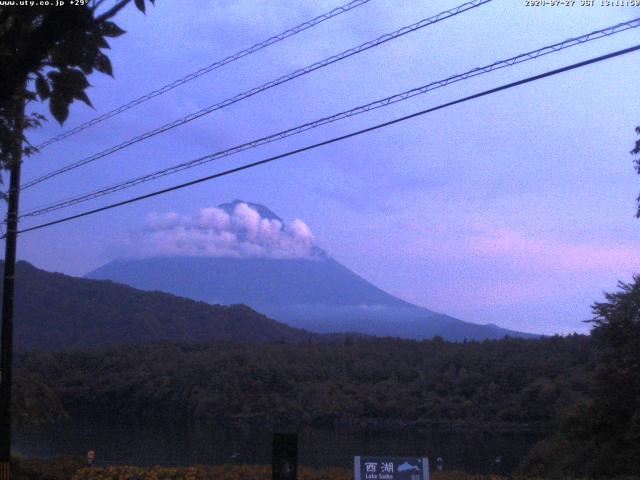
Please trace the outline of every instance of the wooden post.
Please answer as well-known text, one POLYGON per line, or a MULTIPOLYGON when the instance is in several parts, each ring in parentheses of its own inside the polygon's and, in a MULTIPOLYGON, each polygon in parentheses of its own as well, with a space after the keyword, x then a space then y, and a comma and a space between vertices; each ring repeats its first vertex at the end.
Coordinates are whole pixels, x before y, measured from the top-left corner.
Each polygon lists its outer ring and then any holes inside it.
POLYGON ((24 96, 22 90, 15 100, 14 127, 16 138, 11 156, 10 175, 10 184, 8 196, 7 220, 3 282, 1 342, 0 363, 0 480, 11 480, 11 429, 12 425, 11 404, 13 341, 14 287, 18 222, 20 175, 22 156, 22 138, 24 127, 24 96))
POLYGON ((282 434, 274 433, 273 438, 272 476, 272 480, 297 480, 297 475, 298 456, 297 447, 298 439, 296 434, 282 434))

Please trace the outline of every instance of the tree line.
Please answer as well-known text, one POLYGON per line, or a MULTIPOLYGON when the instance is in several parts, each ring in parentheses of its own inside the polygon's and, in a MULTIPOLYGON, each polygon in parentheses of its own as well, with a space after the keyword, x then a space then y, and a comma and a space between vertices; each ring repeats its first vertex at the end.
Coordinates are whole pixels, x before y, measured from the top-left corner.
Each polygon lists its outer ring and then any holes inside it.
POLYGON ((557 422, 559 414, 585 400, 588 392, 588 380, 595 365, 589 337, 575 335, 534 340, 510 339, 480 342, 452 343, 437 339, 419 342, 389 338, 357 339, 348 338, 340 342, 272 343, 253 344, 227 341, 215 341, 201 344, 162 343, 46 353, 32 352, 19 355, 17 365, 16 408, 23 422, 44 422, 87 415, 118 419, 209 421, 221 418, 257 419, 289 424, 307 424, 319 426, 349 425, 402 427, 408 424, 438 425, 444 428, 484 428, 526 431, 545 431, 557 422))

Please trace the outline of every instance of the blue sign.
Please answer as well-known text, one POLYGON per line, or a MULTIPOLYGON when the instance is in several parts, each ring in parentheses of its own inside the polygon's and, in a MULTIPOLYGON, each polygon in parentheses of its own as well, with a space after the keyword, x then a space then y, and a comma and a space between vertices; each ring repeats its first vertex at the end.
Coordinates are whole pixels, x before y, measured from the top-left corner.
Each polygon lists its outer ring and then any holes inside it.
POLYGON ((405 457, 374 457, 356 456, 354 459, 354 480, 429 480, 429 463, 427 458, 405 457))

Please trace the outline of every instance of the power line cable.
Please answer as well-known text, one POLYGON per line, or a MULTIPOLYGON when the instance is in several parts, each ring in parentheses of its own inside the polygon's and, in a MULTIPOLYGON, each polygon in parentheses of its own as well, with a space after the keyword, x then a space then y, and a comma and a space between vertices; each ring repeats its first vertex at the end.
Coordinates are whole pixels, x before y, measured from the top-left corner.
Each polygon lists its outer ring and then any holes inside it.
POLYGON ((191 168, 295 135, 314 128, 376 109, 400 102, 450 84, 527 61, 577 45, 608 36, 631 29, 640 27, 640 17, 580 36, 568 39, 562 42, 547 46, 481 67, 478 67, 461 74, 455 75, 397 94, 345 111, 264 137, 186 162, 166 168, 87 193, 56 202, 48 205, 31 209, 20 216, 21 218, 37 216, 84 202, 128 188, 187 169, 191 168))
POLYGON ((640 45, 631 47, 543 73, 487 90, 408 115, 401 117, 350 133, 264 159, 193 180, 149 193, 52 221, 19 230, 17 233, 23 233, 44 228, 140 201, 235 173, 334 143, 354 137, 436 111, 518 86, 606 60, 640 50, 640 45))
POLYGON ((232 97, 171 122, 95 154, 43 175, 25 183, 21 188, 23 190, 66 172, 95 161, 142 141, 172 129, 267 90, 307 74, 398 38, 407 34, 434 24, 492 1, 493 0, 473 0, 459 6, 382 36, 305 67, 232 97))
POLYGON ((341 14, 347 12, 367 3, 372 0, 354 0, 352 1, 285 31, 266 40, 224 58, 135 99, 129 102, 90 120, 78 126, 53 137, 36 146, 40 150, 52 144, 76 134, 147 101, 163 94, 201 76, 244 57, 259 51, 281 41, 304 31, 341 14))

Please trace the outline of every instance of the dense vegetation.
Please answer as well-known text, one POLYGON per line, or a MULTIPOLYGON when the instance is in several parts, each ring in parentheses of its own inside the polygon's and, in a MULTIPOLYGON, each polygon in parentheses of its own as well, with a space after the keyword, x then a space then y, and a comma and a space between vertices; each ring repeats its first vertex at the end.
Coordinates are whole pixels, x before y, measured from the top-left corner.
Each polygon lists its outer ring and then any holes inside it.
POLYGON ((590 382, 591 386, 588 402, 566 418, 561 427, 551 438, 537 446, 531 453, 525 463, 526 470, 546 475, 563 476, 583 475, 598 478, 640 473, 640 276, 636 276, 631 284, 621 283, 619 292, 606 294, 606 302, 596 303, 593 307, 594 316, 592 333, 596 368, 590 382))
POLYGON ((60 456, 48 459, 24 458, 20 457, 16 458, 12 458, 11 467, 12 478, 15 480, 69 480, 78 472, 82 471, 86 466, 86 461, 78 457, 70 457, 60 456))
POLYGON ((438 339, 420 342, 391 339, 348 339, 340 343, 252 344, 219 341, 203 344, 155 344, 58 353, 22 353, 17 360, 16 410, 21 421, 74 417, 87 414, 116 419, 206 421, 223 417, 266 420, 284 424, 399 426, 408 424, 440 426, 444 428, 490 428, 494 430, 545 431, 557 421, 559 414, 585 399, 590 370, 593 366, 589 337, 580 336, 534 340, 506 339, 499 341, 449 343, 438 339))
MULTIPOLYGON (((40 270, 25 262, 17 262, 17 284, 15 296, 15 342, 18 349, 57 349, 165 340, 184 341, 202 341, 210 339, 233 339, 241 341, 273 341, 278 340, 303 341, 316 335, 278 323, 243 305, 227 306, 206 304, 159 292, 146 292, 108 281, 88 280, 40 270)), ((0 270, 4 267, 0 261, 0 270)))

